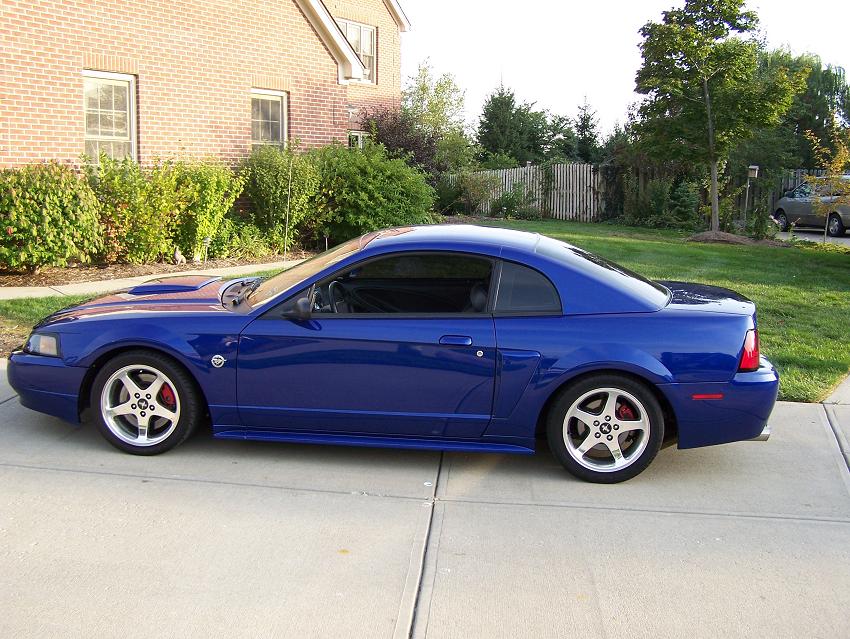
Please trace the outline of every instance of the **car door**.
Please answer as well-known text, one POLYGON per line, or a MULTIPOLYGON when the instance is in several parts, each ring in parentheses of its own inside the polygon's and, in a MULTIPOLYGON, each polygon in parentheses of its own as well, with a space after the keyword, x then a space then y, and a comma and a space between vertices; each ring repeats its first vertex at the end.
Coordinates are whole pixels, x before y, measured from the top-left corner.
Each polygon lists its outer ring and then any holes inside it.
POLYGON ((789 222, 799 225, 806 226, 816 225, 817 223, 813 210, 812 197, 812 188, 810 184, 803 182, 792 192, 792 196, 789 200, 789 204, 787 213, 789 222))
POLYGON ((491 418, 496 362, 495 328, 489 304, 493 260, 469 255, 433 253, 395 253, 344 269, 291 298, 249 324, 240 337, 237 391, 243 425, 248 429, 295 430, 380 436, 477 437, 484 432, 491 418), (296 319, 286 315, 296 298, 310 296, 310 318, 296 319))

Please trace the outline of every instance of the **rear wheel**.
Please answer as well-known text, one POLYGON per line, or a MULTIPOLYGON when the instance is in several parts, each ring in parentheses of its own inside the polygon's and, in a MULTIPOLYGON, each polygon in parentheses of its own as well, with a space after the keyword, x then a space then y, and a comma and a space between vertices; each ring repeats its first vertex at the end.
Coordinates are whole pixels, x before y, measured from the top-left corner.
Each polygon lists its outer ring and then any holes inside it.
POLYGON ((547 427, 548 441, 553 454, 572 475, 584 480, 597 483, 616 483, 630 479, 644 470, 651 462, 661 447, 664 436, 663 412, 655 396, 644 385, 624 376, 614 375, 599 375, 581 381, 565 390, 555 403, 549 413, 547 427))
POLYGON ((784 211, 780 210, 775 214, 775 219, 778 225, 781 232, 785 232, 789 230, 790 226, 786 215, 784 211))
POLYGON ((188 373, 166 356, 148 351, 131 351, 117 356, 105 364, 94 380, 91 405, 95 410, 97 427, 108 442, 123 451, 140 455, 152 455, 167 451, 185 441, 200 421, 203 411, 203 404, 193 381, 188 373))
POLYGON ((827 228, 828 234, 833 237, 840 237, 844 235, 846 230, 841 218, 837 213, 832 213, 829 218, 827 228))

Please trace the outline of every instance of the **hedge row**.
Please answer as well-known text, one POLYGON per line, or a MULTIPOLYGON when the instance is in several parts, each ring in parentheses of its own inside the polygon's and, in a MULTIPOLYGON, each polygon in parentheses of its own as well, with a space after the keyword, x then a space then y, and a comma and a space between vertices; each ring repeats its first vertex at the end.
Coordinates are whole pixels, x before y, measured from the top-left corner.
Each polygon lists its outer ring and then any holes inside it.
POLYGON ((163 161, 144 167, 130 160, 116 161, 104 156, 81 171, 53 162, 0 171, 0 269, 16 271, 79 263, 143 263, 173 259, 177 250, 188 259, 253 257, 280 252, 297 242, 326 237, 336 243, 357 234, 389 226, 431 222, 434 193, 422 174, 399 159, 390 159, 381 145, 370 145, 358 151, 337 144, 301 154, 266 146, 256 151, 237 171, 212 161, 163 161), (246 204, 238 211, 233 208, 236 201, 246 204))

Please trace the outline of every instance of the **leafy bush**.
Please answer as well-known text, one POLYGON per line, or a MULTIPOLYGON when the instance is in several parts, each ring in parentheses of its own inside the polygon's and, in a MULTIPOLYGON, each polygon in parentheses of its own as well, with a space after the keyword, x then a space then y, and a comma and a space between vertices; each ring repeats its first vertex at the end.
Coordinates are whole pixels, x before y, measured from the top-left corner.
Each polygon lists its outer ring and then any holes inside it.
POLYGON ((0 231, 0 267, 13 270, 24 269, 33 271, 42 266, 65 266, 70 261, 87 262, 102 250, 101 229, 98 220, 98 206, 94 194, 85 182, 69 167, 53 162, 0 171, 0 211, 2 215, 2 227, 0 231))
POLYGON ((104 257, 108 261, 124 261, 132 263, 143 263, 155 261, 163 257, 170 257, 173 251, 173 237, 180 210, 186 208, 186 195, 180 187, 180 174, 172 162, 158 163, 147 169, 130 159, 114 160, 103 154, 96 165, 87 165, 86 169, 89 182, 99 201, 101 222, 105 235, 104 257))
POLYGON ((383 146, 369 143, 363 150, 353 150, 339 144, 335 144, 312 151, 310 157, 320 175, 320 188, 315 198, 316 218, 306 226, 317 237, 327 235, 334 241, 341 241, 369 231, 389 227, 428 223, 432 221, 430 210, 434 202, 434 190, 429 186, 423 173, 411 167, 402 160, 389 158, 383 146))
POLYGON ((177 185, 183 206, 177 221, 175 241, 183 254, 189 259, 200 260, 204 254, 204 239, 215 237, 225 216, 241 193, 245 183, 244 176, 235 174, 224 165, 212 162, 180 162, 174 167, 177 172, 177 185))
POLYGON ((527 190, 525 183, 517 182, 513 184, 511 189, 504 192, 494 199, 490 207, 491 216, 503 217, 511 219, 518 219, 533 220, 542 218, 542 214, 535 205, 535 199, 527 190))
POLYGON ((461 191, 461 198, 468 213, 479 213, 486 202, 491 198, 493 193, 499 184, 499 178, 495 175, 484 172, 467 172, 460 173, 456 178, 456 182, 461 191))
POLYGON ((438 181, 435 188, 436 198, 436 209, 443 214, 455 214, 463 212, 462 191, 457 181, 445 176, 438 181))
POLYGON ((290 149, 283 150, 269 146, 254 151, 245 164, 246 192, 252 203, 253 222, 259 229, 268 232, 274 243, 274 249, 281 251, 291 246, 297 238, 299 230, 303 228, 314 210, 314 201, 320 185, 320 176, 310 157, 296 153, 290 149), (288 213, 288 232, 285 228, 288 213), (289 246, 284 246, 284 240, 288 241, 289 246))
POLYGON ((365 114, 363 121, 364 128, 369 132, 373 141, 384 146, 389 157, 400 158, 429 175, 430 180, 447 168, 438 161, 438 145, 440 138, 435 132, 422 126, 411 112, 404 110, 379 108, 365 114))
POLYGON ((227 215, 221 222, 209 248, 209 256, 216 258, 249 259, 269 255, 274 252, 265 238, 266 234, 248 219, 240 216, 233 216, 227 215))

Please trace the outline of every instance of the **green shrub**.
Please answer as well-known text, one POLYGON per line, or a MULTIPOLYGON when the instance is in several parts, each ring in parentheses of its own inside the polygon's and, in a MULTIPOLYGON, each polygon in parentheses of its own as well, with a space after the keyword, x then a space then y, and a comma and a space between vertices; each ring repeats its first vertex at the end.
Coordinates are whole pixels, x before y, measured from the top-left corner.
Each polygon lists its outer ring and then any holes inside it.
POLYGON ((692 229, 696 228, 700 225, 699 206, 699 194, 695 185, 692 182, 682 181, 671 191, 669 205, 671 226, 686 229, 692 229))
POLYGON ((500 182, 499 177, 491 173, 483 172, 471 172, 467 171, 457 175, 456 179, 466 211, 471 214, 480 213, 485 203, 491 198, 493 193, 499 185, 500 182))
POLYGON ((429 186, 423 173, 411 167, 401 159, 389 159, 382 145, 368 144, 361 150, 353 150, 339 144, 335 144, 311 152, 309 156, 320 174, 320 188, 315 200, 316 218, 308 221, 307 229, 317 237, 326 235, 334 241, 342 241, 369 231, 388 227, 429 223, 433 220, 430 211, 434 202, 434 190, 429 186))
POLYGON ((24 269, 33 271, 42 266, 65 266, 70 261, 87 262, 102 250, 101 229, 98 220, 97 200, 85 181, 69 167, 53 162, 0 171, 0 213, 2 220, 0 231, 0 268, 13 270, 24 269))
POLYGON ((130 159, 114 160, 102 154, 97 165, 87 165, 88 180, 99 201, 101 222, 104 228, 105 236, 104 258, 108 261, 124 261, 132 263, 145 263, 172 256, 174 246, 172 240, 180 211, 186 207, 187 198, 180 186, 179 173, 172 162, 162 162, 146 169, 130 159))
POLYGON ((531 220, 542 219, 542 215, 539 209, 535 204, 535 199, 528 191, 524 183, 517 182, 512 185, 511 189, 504 192, 494 199, 490 207, 490 212, 492 216, 503 217, 510 219, 518 219, 531 220))
POLYGON ((235 174, 224 165, 214 162, 181 162, 174 165, 177 175, 177 186, 182 206, 177 221, 175 232, 175 242, 187 259, 200 260, 204 255, 204 239, 215 237, 225 216, 241 193, 245 183, 244 176, 235 174))
POLYGON ((246 193, 252 204, 253 223, 259 228, 267 232, 277 251, 290 248, 314 211, 314 200, 319 190, 320 182, 319 172, 307 156, 297 154, 292 149, 282 150, 276 147, 267 146, 256 149, 245 163, 246 193), (289 223, 287 232, 286 226, 287 212, 289 223))
POLYGON ((435 189, 436 201, 436 209, 443 214, 455 214, 463 212, 464 208, 462 200, 462 192, 457 180, 452 180, 445 176, 437 182, 435 189))
POLYGON ((229 215, 222 219, 217 232, 213 238, 209 250, 209 256, 216 258, 249 259, 267 256, 273 252, 265 237, 265 233, 261 230, 248 219, 229 215))

